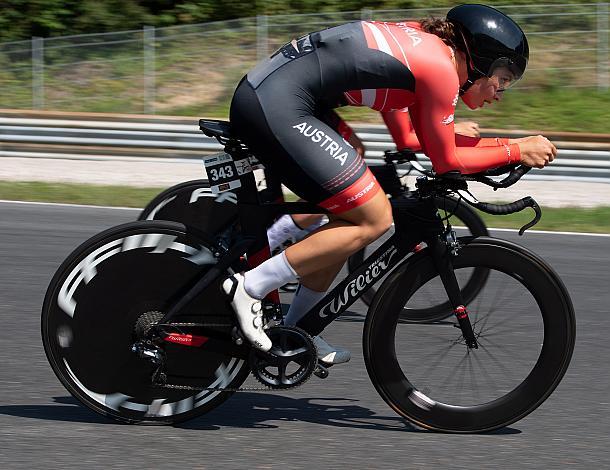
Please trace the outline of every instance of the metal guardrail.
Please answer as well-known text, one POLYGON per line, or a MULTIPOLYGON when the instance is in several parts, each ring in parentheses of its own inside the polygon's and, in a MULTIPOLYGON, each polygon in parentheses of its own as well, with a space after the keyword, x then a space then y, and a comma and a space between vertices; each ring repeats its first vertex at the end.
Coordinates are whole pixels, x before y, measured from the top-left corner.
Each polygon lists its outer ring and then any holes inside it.
MULTIPOLYGON (((153 117, 121 115, 44 113, 0 112, 0 157, 79 159, 173 158, 184 159, 200 158, 204 154, 220 151, 222 147, 213 139, 206 137, 199 131, 196 118, 153 117)), ((559 158, 542 172, 532 171, 527 177, 542 179, 579 179, 610 182, 610 135, 563 133, 545 133, 559 147, 559 158)), ((367 163, 379 163, 384 151, 395 147, 386 128, 380 125, 354 125, 354 129, 363 141, 366 148, 367 163)), ((486 130, 483 135, 498 135, 523 136, 529 133, 518 131, 486 130)), ((421 159, 423 166, 431 167, 430 161, 422 154, 421 159)))

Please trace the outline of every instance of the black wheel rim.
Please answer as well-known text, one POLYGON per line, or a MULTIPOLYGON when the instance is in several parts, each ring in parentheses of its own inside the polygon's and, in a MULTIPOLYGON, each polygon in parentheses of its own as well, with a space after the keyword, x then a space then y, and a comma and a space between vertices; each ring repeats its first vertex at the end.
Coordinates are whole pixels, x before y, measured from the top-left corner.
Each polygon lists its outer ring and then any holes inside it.
MULTIPOLYGON (((386 401, 401 414, 414 422, 427 428, 457 432, 487 431, 509 424, 531 412, 551 393, 567 368, 573 345, 573 328, 565 298, 556 283, 538 266, 504 250, 468 247, 462 259, 468 258, 476 266, 482 265, 492 270, 489 283, 469 307, 471 319, 480 344, 479 350, 467 350, 453 321, 443 321, 432 324, 405 323, 400 321, 401 306, 416 294, 418 287, 435 276, 431 261, 419 263, 416 275, 408 279, 404 278, 396 285, 414 285, 408 293, 397 287, 384 293, 390 301, 377 306, 384 314, 375 316, 367 327, 368 334, 364 352, 369 357, 367 367, 374 383, 386 401), (521 286, 521 295, 516 297, 510 293, 513 286, 521 286), (490 308, 491 315, 484 315, 484 308, 490 308), (501 310, 498 322, 494 317, 501 310)), ((457 258, 455 265, 458 271, 466 267, 457 258)))
MULTIPOLYGON (((171 301, 183 293, 211 264, 213 257, 208 249, 182 232, 151 228, 133 230, 107 237, 92 243, 66 264, 48 291, 43 314, 43 339, 48 357, 58 377, 74 395, 94 410, 125 421, 173 421, 214 404, 219 392, 208 390, 197 391, 161 388, 152 385, 154 365, 133 353, 130 348, 136 340, 135 325, 145 312, 165 311, 171 301)), ((200 348, 188 347, 169 343, 165 346, 168 370, 175 375, 194 378, 201 387, 227 387, 243 380, 248 374, 247 362, 223 352, 228 341, 221 334, 208 337, 205 345, 200 348)), ((177 321, 188 322, 201 322, 204 314, 212 321, 226 323, 227 338, 233 321, 233 314, 217 285, 211 287, 205 298, 196 299, 177 321)))

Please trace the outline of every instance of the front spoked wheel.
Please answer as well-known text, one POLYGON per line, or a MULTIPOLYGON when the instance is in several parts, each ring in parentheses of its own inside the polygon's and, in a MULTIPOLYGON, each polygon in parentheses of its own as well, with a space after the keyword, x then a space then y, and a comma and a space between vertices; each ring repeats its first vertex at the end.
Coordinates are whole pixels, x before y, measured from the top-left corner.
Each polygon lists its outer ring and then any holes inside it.
POLYGON ((127 423, 175 423, 195 417, 218 406, 232 394, 231 390, 240 386, 248 374, 247 352, 239 354, 230 338, 235 321, 232 310, 220 288, 221 278, 189 304, 164 330, 164 334, 148 347, 158 355, 157 363, 133 350, 134 345, 147 341, 147 332, 191 286, 216 264, 216 250, 213 244, 189 233, 183 225, 167 222, 136 222, 112 228, 90 239, 77 248, 60 267, 47 290, 42 313, 42 338, 46 354, 55 373, 69 392, 91 409, 103 415, 127 423))
MULTIPOLYGON (((451 224, 460 227, 458 234, 476 236, 488 236, 488 231, 482 219, 474 210, 464 203, 460 203, 457 199, 450 197, 437 197, 435 203, 439 209, 439 213, 443 218, 452 215, 449 220, 451 224)), ((440 320, 452 315, 452 309, 449 303, 445 301, 440 301, 436 303, 430 302, 425 305, 421 304, 405 306, 400 316, 405 320, 416 322, 430 322, 440 320)), ((469 279, 462 286, 462 295, 468 302, 475 297, 485 284, 489 272, 483 266, 471 271, 469 279)), ((350 272, 358 268, 365 258, 372 251, 370 247, 366 247, 348 258, 348 268, 350 272)), ((381 281, 363 293, 361 299, 365 304, 370 305, 381 283, 381 281)), ((395 233, 393 227, 379 239, 379 243, 383 243, 395 233)))
POLYGON ((458 281, 461 285, 469 279, 472 270, 483 267, 489 270, 488 282, 468 307, 470 319, 479 345, 479 349, 468 349, 454 318, 427 324, 409 322, 400 318, 405 305, 422 306, 447 296, 426 250, 408 259, 387 278, 369 311, 364 331, 364 353, 368 372, 379 393, 394 410, 417 425, 433 430, 453 432, 476 432, 489 431, 511 424, 532 412, 551 394, 565 373, 572 354, 575 336, 575 320, 570 298, 558 277, 543 261, 518 245, 488 238, 474 240, 462 249, 453 262, 458 281))

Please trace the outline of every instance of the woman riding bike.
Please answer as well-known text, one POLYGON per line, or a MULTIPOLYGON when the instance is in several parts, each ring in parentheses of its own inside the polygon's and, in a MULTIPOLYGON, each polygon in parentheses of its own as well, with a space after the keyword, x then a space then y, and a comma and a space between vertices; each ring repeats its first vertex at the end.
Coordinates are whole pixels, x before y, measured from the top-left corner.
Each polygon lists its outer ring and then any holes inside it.
MULTIPOLYGON (((271 252, 282 249, 307 235, 310 232, 327 222, 327 218, 320 214, 287 214, 280 217, 267 231, 268 240, 271 252)), ((413 128, 407 109, 381 113, 397 149, 402 150, 407 148, 414 151, 421 151, 421 145, 413 128)), ((352 128, 332 109, 325 117, 324 121, 339 133, 343 139, 349 143, 361 157, 365 158, 365 148, 363 143, 352 128)), ((477 122, 465 121, 467 122, 456 122, 454 126, 456 134, 476 138, 480 136, 477 122)))
MULTIPOLYGON (((237 274, 223 282, 223 289, 229 295, 243 333, 254 346, 264 351, 271 349, 271 342, 264 330, 260 301, 270 292, 299 278, 301 285, 285 319, 286 324, 294 324, 323 296, 347 258, 382 235, 392 224, 392 212, 387 197, 358 153, 320 118, 329 110, 344 104, 370 107, 383 113, 408 108, 418 140, 438 174, 456 170, 466 174, 515 163, 542 168, 555 158, 556 148, 548 139, 538 136, 514 139, 460 137, 454 134, 454 112, 459 96, 471 110, 500 100, 503 92, 523 76, 529 55, 527 39, 518 25, 499 11, 483 5, 461 5, 450 10, 445 20, 423 20, 419 22, 393 23, 360 21, 331 28, 291 41, 248 73, 238 85, 232 101, 230 119, 235 132, 261 160, 281 177, 284 184, 300 197, 331 212, 331 221, 288 249, 243 274, 237 274)), ((349 361, 349 352, 333 347, 317 336, 315 342, 321 362, 333 364, 349 361)))

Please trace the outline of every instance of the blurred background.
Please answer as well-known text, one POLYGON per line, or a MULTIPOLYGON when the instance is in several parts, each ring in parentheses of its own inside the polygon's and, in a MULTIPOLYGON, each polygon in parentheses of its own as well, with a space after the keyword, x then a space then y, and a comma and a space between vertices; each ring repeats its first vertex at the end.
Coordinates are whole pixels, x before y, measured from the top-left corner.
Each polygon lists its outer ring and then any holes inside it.
MULTIPOLYGON (((444 15, 456 0, 251 0, 0 0, 0 320, 0 468, 175 468, 177 462, 185 468, 509 468, 599 468, 608 457, 610 375, 608 371, 608 267, 610 263, 610 142, 609 3, 487 0, 521 24, 530 41, 531 61, 524 79, 495 106, 472 113, 460 106, 456 119, 479 121, 484 136, 546 134, 559 148, 559 158, 545 170, 533 170, 512 189, 494 192, 471 187, 480 201, 514 200, 531 194, 543 208, 543 219, 521 238, 514 231, 532 218, 531 212, 485 219, 493 235, 523 244, 547 260, 561 276, 572 296, 579 325, 573 364, 557 390, 535 414, 491 435, 450 435, 423 432, 408 425, 384 404, 369 382, 362 359, 362 315, 351 315, 329 328, 327 339, 353 351, 352 362, 332 371, 330 381, 312 381, 296 391, 272 393, 242 392, 211 414, 177 428, 113 425, 73 400, 51 371, 40 343, 40 311, 48 284, 60 264, 80 242, 111 226, 132 221, 155 195, 173 184, 204 177, 201 155, 222 149, 198 130, 197 117, 227 119, 229 100, 241 76, 257 62, 294 37, 340 23, 360 19, 401 20, 444 15), (20 201, 62 202, 68 205, 24 203, 20 201)), ((365 143, 367 161, 374 162, 393 145, 376 112, 354 107, 340 110, 365 143)), ((364 304, 356 303, 353 311, 365 314, 364 304)))
MULTIPOLYGON (((280 1, 195 0, 117 1, 4 0, 0 13, 0 108, 225 117, 232 92, 242 75, 256 63, 293 37, 344 22, 361 19, 400 20, 444 15, 456 1, 357 0, 334 2, 326 0, 280 1)), ((523 27, 530 41, 531 61, 524 79, 507 97, 503 105, 476 113, 476 119, 485 127, 597 132, 604 133, 610 120, 609 25, 609 3, 564 2, 553 4, 537 4, 529 0, 486 2, 500 7, 523 27)), ((378 122, 377 112, 350 108, 346 116, 359 121, 378 122)))

